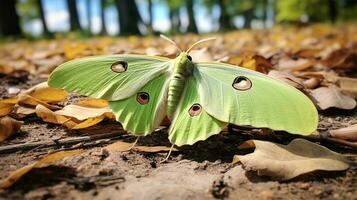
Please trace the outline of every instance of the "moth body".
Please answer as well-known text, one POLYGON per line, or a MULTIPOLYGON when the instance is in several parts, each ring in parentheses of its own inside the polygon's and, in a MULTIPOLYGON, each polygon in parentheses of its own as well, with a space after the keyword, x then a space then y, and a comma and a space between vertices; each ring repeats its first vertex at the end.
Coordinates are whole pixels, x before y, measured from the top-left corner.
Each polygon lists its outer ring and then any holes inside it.
POLYGON ((167 101, 167 114, 170 119, 172 119, 172 118, 181 98, 185 87, 186 79, 190 76, 192 75, 193 65, 192 61, 190 60, 191 58, 187 53, 183 52, 177 57, 173 63, 173 65, 170 69, 172 74, 171 75, 169 82, 167 101))

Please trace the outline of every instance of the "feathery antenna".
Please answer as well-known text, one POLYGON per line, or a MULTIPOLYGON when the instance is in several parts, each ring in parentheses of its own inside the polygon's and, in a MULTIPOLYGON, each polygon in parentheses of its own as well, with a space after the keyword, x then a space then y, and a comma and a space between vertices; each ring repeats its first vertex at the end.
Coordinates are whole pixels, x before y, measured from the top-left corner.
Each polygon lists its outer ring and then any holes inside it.
POLYGON ((217 39, 214 37, 210 37, 212 38, 207 38, 200 40, 196 42, 192 45, 191 46, 186 52, 187 53, 188 53, 196 46, 201 43, 213 40, 217 39))
POLYGON ((162 34, 160 34, 160 37, 166 40, 175 46, 176 48, 179 52, 183 52, 182 51, 175 42, 166 36, 162 34))

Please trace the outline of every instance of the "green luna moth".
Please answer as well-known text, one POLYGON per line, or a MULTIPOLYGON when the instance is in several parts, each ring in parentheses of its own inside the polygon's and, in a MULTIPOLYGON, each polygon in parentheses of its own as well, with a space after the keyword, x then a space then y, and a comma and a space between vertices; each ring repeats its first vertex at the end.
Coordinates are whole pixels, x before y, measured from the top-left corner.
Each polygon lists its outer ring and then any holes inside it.
POLYGON ((48 83, 51 87, 60 88, 83 95, 108 100, 110 107, 114 113, 117 121, 121 123, 124 129, 137 136, 144 136, 150 134, 158 127, 166 116, 172 121, 169 130, 169 138, 172 144, 179 145, 192 144, 218 133, 230 123, 237 125, 247 125, 255 127, 264 127, 276 130, 283 130, 295 134, 308 135, 316 129, 318 120, 317 110, 308 97, 293 87, 258 72, 235 66, 216 62, 194 62, 189 54, 190 49, 185 52, 181 52, 175 59, 152 56, 127 54, 86 57, 66 62, 55 69, 49 78, 48 83))

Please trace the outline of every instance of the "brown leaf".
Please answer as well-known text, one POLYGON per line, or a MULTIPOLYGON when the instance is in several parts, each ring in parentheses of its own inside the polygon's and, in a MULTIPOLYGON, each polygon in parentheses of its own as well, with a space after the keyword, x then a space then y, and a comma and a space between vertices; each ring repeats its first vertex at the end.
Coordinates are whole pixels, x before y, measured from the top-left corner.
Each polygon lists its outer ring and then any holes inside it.
POLYGON ((352 49, 343 48, 332 52, 327 58, 323 61, 327 67, 333 68, 346 69, 350 69, 355 67, 356 65, 357 67, 357 52, 352 49))
POLYGON ((50 154, 46 156, 40 160, 30 164, 17 170, 12 173, 6 178, 4 180, 0 181, 0 188, 5 189, 10 187, 15 183, 22 177, 32 170, 34 168, 40 168, 47 164, 50 164, 54 162, 62 159, 66 157, 71 156, 78 155, 84 152, 83 150, 75 150, 73 151, 62 151, 51 154, 50 154))
POLYGON ((272 70, 268 73, 268 77, 269 76, 282 81, 294 87, 300 89, 304 89, 303 80, 294 76, 293 75, 286 72, 281 72, 276 70, 272 70))
POLYGON ((18 121, 10 117, 6 116, 4 117, 0 118, 0 142, 4 141, 6 139, 15 133, 19 130, 20 130, 21 127, 23 123, 24 122, 18 121))
POLYGON ((331 136, 337 138, 343 139, 346 140, 357 141, 357 124, 355 124, 348 127, 338 129, 329 131, 331 136))
MULTIPOLYGON (((111 151, 127 151, 131 148, 134 143, 127 143, 122 141, 118 141, 105 147, 106 150, 111 151)), ((134 146, 133 149, 138 151, 145 152, 155 153, 160 152, 168 152, 170 149, 170 147, 162 146, 151 146, 153 147, 145 146, 134 146)), ((178 151, 177 149, 173 148, 172 151, 178 151)))
POLYGON ((277 144, 265 141, 254 140, 256 148, 254 152, 246 155, 234 155, 240 161, 247 170, 253 170, 258 172, 258 175, 266 175, 278 180, 288 180, 298 176, 304 174, 318 170, 331 171, 338 171, 345 170, 349 168, 348 160, 343 156, 324 147, 303 139, 295 139, 286 145, 277 144))
POLYGON ((273 66, 270 61, 262 56, 258 55, 256 55, 256 53, 248 51, 247 52, 243 52, 235 55, 231 55, 227 62, 234 65, 238 65, 238 66, 257 71, 264 73, 267 73, 272 67, 273 66))
POLYGON ((317 102, 318 107, 323 110, 333 107, 343 109, 352 109, 356 107, 356 103, 355 99, 351 98, 351 97, 341 93, 341 91, 335 86, 331 86, 329 87, 322 87, 315 89, 311 91, 311 94, 317 102))
POLYGON ((286 71, 300 71, 305 70, 314 66, 315 62, 311 60, 307 59, 305 59, 301 58, 296 60, 289 58, 284 58, 279 60, 278 65, 279 70, 286 71))

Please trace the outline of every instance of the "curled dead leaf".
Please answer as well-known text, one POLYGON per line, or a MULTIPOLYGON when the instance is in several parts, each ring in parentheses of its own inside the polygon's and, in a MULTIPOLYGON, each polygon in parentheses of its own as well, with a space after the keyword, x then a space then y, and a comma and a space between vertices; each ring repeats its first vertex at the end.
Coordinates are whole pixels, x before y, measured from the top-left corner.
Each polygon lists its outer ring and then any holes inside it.
POLYGON ((63 108, 63 110, 53 111, 40 104, 36 106, 36 114, 45 121, 47 122, 64 125, 68 128, 73 129, 81 129, 89 127, 99 123, 106 118, 111 119, 115 119, 114 115, 108 107, 102 108, 92 108, 75 105, 69 105, 63 108))
POLYGON ((242 163, 245 169, 257 171, 259 175, 265 175, 277 180, 288 180, 303 174, 318 170, 331 171, 338 171, 345 170, 349 168, 348 160, 343 156, 324 147, 303 139, 295 139, 286 145, 277 144, 265 141, 254 140, 255 145, 256 147, 254 152, 246 155, 236 155, 237 159, 242 163))
POLYGON ((0 117, 7 115, 13 110, 15 105, 18 101, 16 98, 10 98, 6 99, 0 99, 0 117))
POLYGON ((344 94, 335 86, 332 86, 328 87, 322 87, 315 89, 311 91, 311 94, 317 102, 317 106, 321 109, 324 110, 333 107, 343 109, 352 109, 356 107, 356 103, 355 99, 349 96, 344 94))
POLYGON ((6 139, 15 133, 19 130, 20 130, 21 127, 23 123, 24 122, 18 121, 10 117, 6 116, 4 117, 0 118, 0 142, 4 141, 6 139))
POLYGON ((303 80, 294 76, 293 75, 286 72, 281 72, 276 70, 272 70, 268 73, 268 77, 269 76, 282 81, 294 87, 300 89, 304 89, 303 80))
POLYGON ((264 73, 267 73, 272 67, 273 66, 269 60, 262 56, 258 55, 254 52, 246 51, 248 52, 243 52, 235 55, 231 55, 228 60, 227 62, 231 64, 236 65, 249 69, 257 71, 264 73))
POLYGON ((331 68, 346 69, 350 69, 356 66, 357 66, 357 53, 355 50, 346 48, 342 48, 334 51, 323 61, 326 66, 331 68))
POLYGON ((74 122, 69 118, 65 117, 61 115, 57 114, 44 106, 40 104, 38 105, 37 105, 35 109, 37 116, 41 118, 43 121, 51 123, 60 124, 67 126, 68 128, 72 128, 76 126, 78 124, 74 122))
POLYGON ((338 129, 329 131, 331 136, 337 138, 343 139, 346 140, 357 141, 357 124, 355 124, 348 127, 338 129))
POLYGON ((313 60, 301 58, 296 60, 289 58, 282 58, 284 59, 280 59, 278 63, 278 69, 284 71, 300 71, 305 70, 314 66, 315 62, 313 60))
POLYGON ((106 113, 110 113, 112 112, 110 108, 108 107, 88 107, 76 105, 67 105, 61 110, 56 111, 56 114, 62 115, 75 118, 79 120, 84 120, 90 118, 97 117, 105 114, 106 113))
POLYGON ((48 86, 47 82, 43 82, 25 91, 19 95, 19 98, 23 100, 20 101, 25 104, 34 105, 34 106, 38 104, 40 103, 38 102, 55 103, 64 101, 68 94, 65 90, 60 89, 52 88, 48 86), (33 97, 30 99, 28 99, 28 96, 33 97))
POLYGON ((73 151, 62 151, 51 154, 48 155, 38 161, 37 161, 19 169, 10 174, 8 177, 1 181, 0 182, 0 188, 5 189, 10 187, 24 176, 34 168, 38 168, 42 167, 47 164, 50 164, 54 162, 62 159, 66 157, 71 156, 78 155, 84 152, 83 150, 75 150, 73 151))

